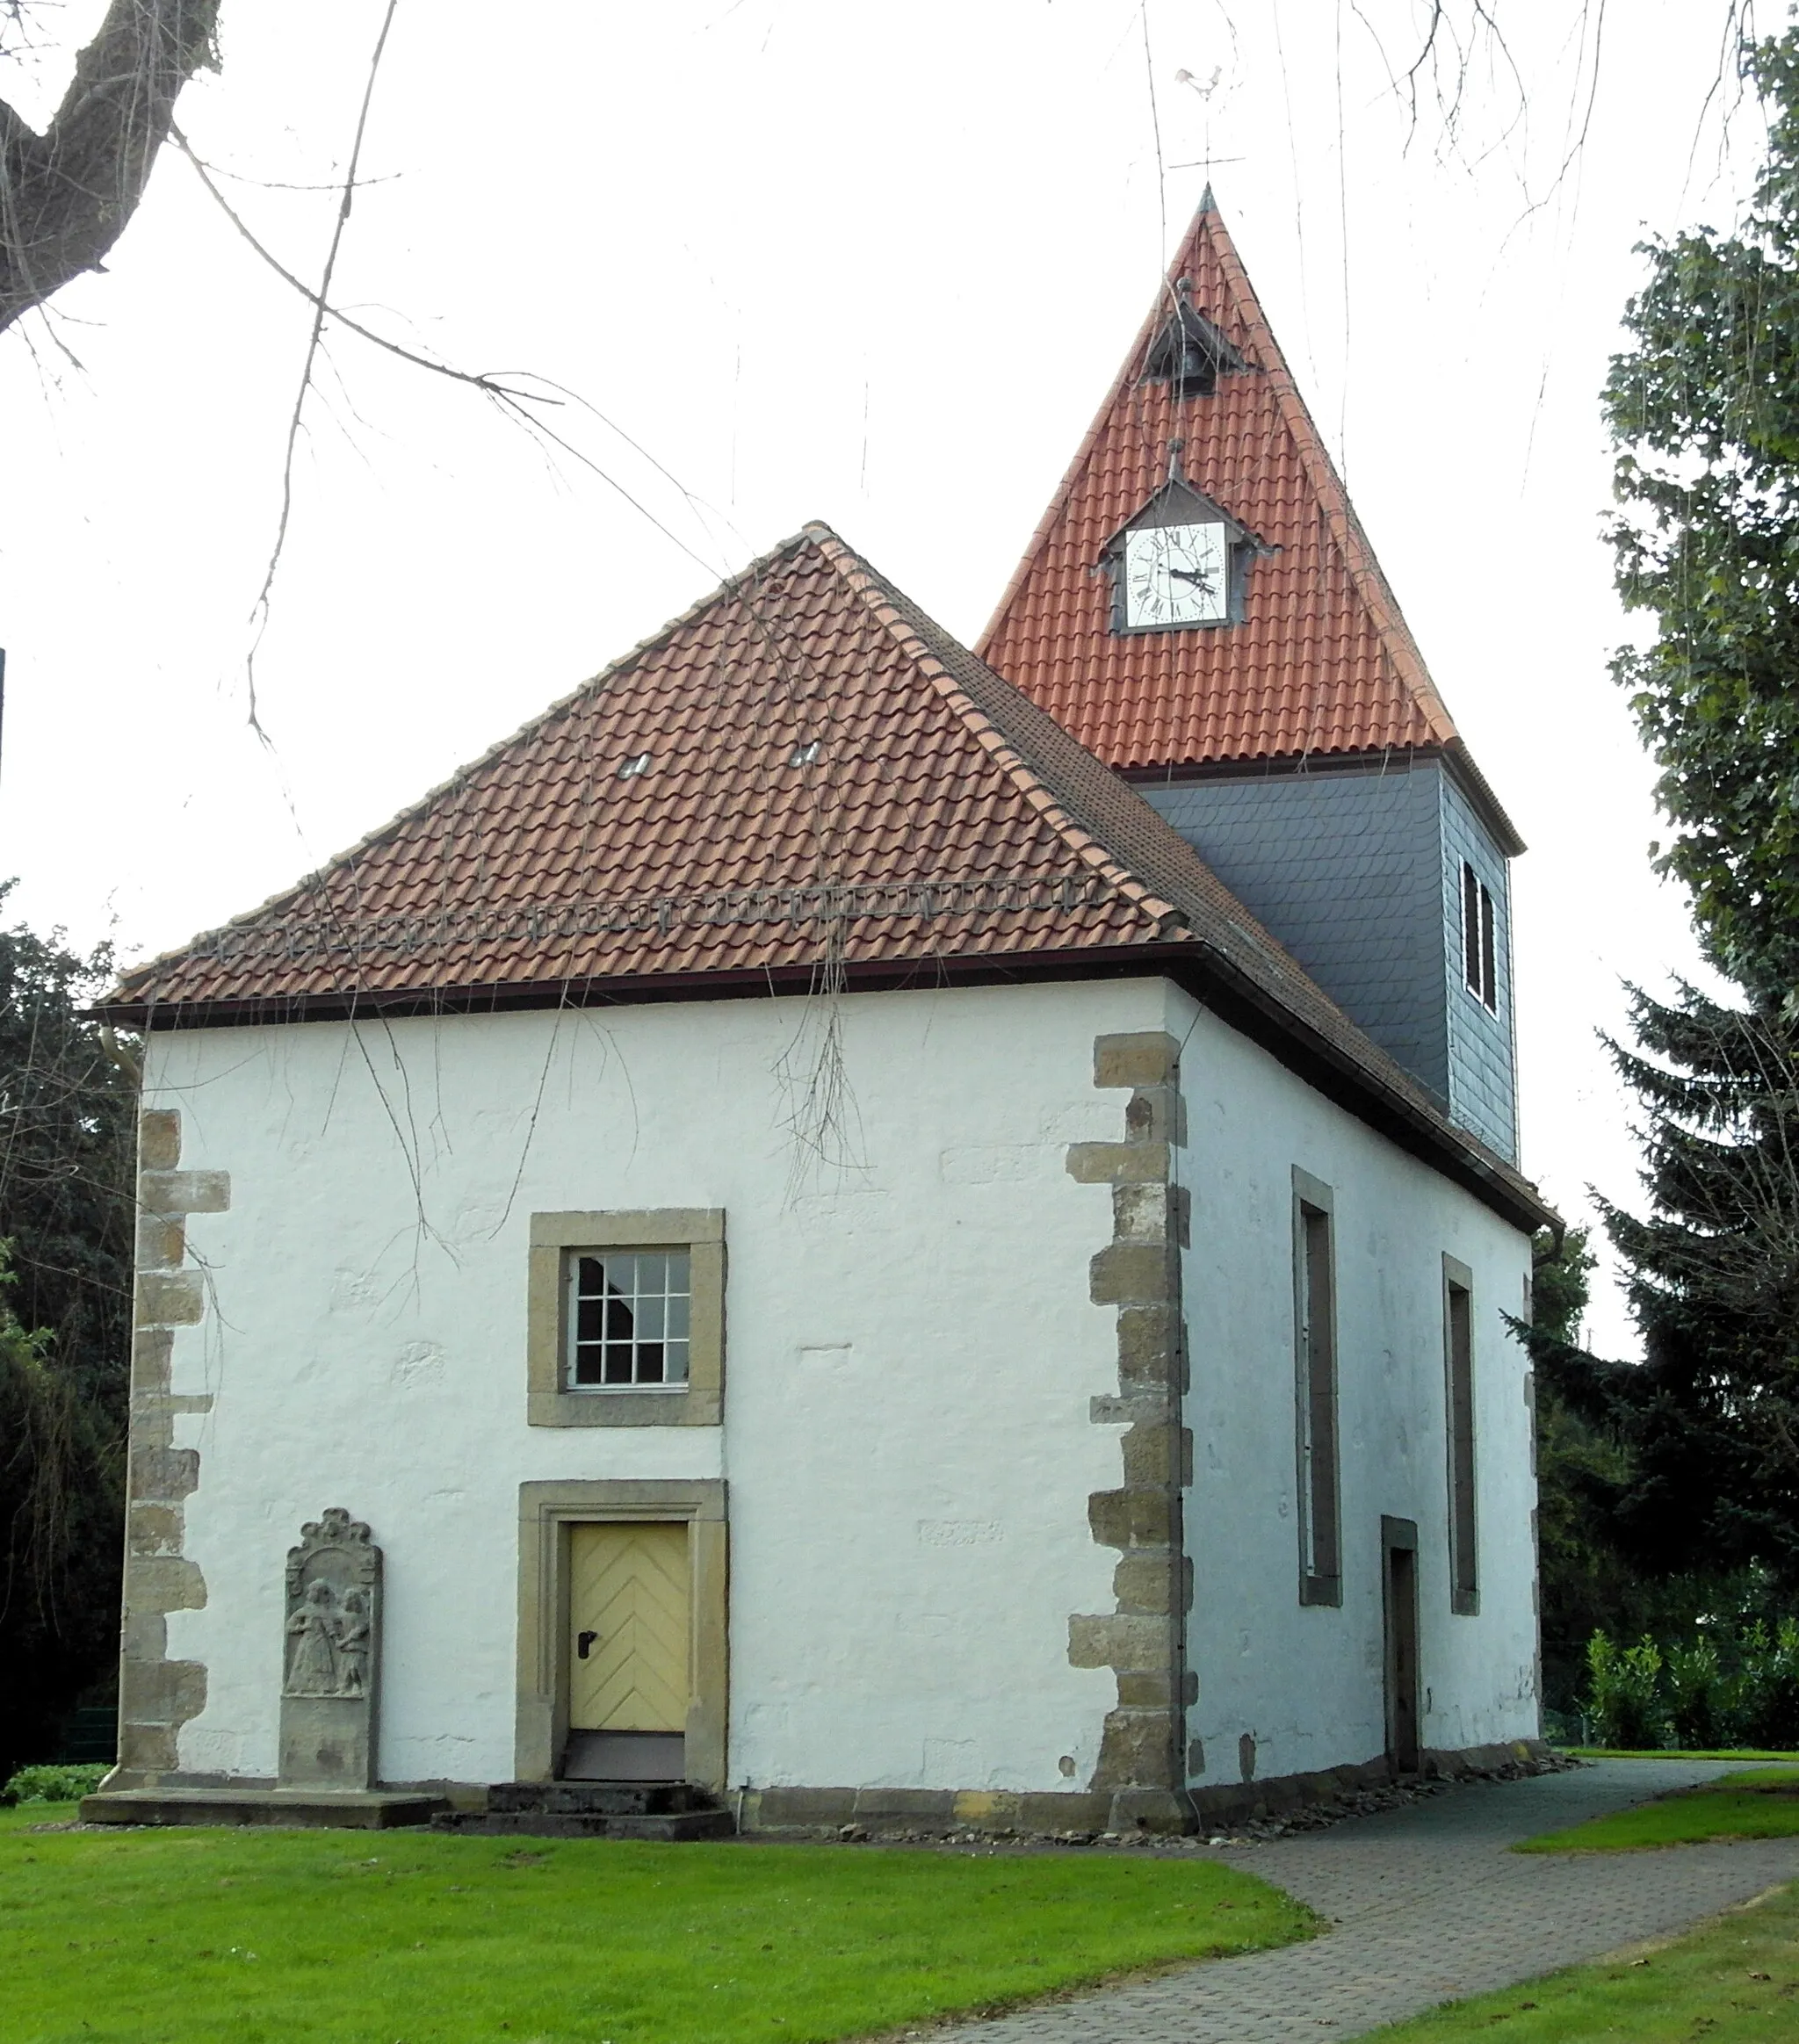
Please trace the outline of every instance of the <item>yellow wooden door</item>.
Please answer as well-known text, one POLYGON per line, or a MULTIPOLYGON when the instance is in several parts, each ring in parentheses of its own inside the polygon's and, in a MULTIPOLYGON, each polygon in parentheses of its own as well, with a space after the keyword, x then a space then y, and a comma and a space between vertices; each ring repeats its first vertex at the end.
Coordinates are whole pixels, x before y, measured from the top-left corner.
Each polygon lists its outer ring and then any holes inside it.
POLYGON ((690 1694, 690 1609, 688 1530, 685 1523, 630 1522, 575 1525, 570 1528, 570 1725, 574 1730, 684 1732, 690 1694))

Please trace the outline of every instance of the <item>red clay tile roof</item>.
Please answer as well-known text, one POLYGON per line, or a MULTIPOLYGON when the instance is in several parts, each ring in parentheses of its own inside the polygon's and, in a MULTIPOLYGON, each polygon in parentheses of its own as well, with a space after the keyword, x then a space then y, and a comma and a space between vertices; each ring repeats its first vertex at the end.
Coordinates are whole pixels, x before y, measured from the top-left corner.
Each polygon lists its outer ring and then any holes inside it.
POLYGON ((377 1009, 673 996, 735 979, 755 992, 883 973, 928 984, 950 971, 1195 971, 1260 1033, 1299 1044, 1326 1089, 1375 1101, 1398 1139, 1438 1158, 1531 1224, 1535 1195, 1518 1175, 1444 1120, 1427 1094, 1340 1011, 1149 805, 1044 713, 943 632, 827 529, 812 525, 350 851, 254 912, 127 972, 99 1013, 140 1027, 270 1021, 377 1009))
POLYGON ((1265 318, 1209 191, 1150 314, 979 642, 978 654, 1049 711, 1108 765, 1123 770, 1423 748, 1465 754, 1265 318), (1167 480, 1174 439, 1188 480, 1274 552, 1252 563, 1242 623, 1121 636, 1111 630, 1111 579, 1100 567, 1104 548, 1167 480), (1190 280, 1189 300, 1232 344, 1246 366, 1220 373, 1211 395, 1178 396, 1171 381, 1145 379, 1148 355, 1177 307, 1180 279, 1190 280))
POLYGON ((835 537, 814 527, 787 543, 360 844, 264 907, 125 975, 114 1002, 148 1008, 473 988, 806 965, 818 960, 824 935, 849 962, 1148 943, 1177 913, 1071 819, 887 606, 885 589, 835 537))

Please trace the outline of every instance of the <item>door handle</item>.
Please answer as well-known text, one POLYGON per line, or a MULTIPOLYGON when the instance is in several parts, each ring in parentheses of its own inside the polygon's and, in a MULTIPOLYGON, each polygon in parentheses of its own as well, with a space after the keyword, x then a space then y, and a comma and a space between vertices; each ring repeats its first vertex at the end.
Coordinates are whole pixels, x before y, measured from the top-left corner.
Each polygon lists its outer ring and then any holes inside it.
POLYGON ((599 1636, 596 1630, 582 1630, 577 1636, 577 1657, 584 1660, 589 1658, 591 1647, 599 1636))

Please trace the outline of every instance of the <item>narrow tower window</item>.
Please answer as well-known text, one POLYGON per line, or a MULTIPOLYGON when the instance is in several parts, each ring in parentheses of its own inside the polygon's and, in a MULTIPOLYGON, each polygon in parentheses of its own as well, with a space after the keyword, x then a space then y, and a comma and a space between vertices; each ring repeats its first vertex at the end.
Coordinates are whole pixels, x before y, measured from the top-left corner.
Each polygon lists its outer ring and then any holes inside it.
POLYGON ((1476 1442, 1472 1364, 1472 1275, 1468 1268, 1446 1256, 1444 1260, 1444 1296, 1449 1514, 1452 1611, 1462 1615, 1478 1613, 1478 1588, 1476 1491, 1476 1442))
POLYGON ((1497 958, 1495 907, 1492 895, 1467 861, 1462 862, 1463 922, 1463 943, 1464 978, 1468 988, 1493 1013, 1498 1011, 1497 958))
POLYGON ((1305 1605, 1341 1603, 1339 1517, 1336 1335, 1332 1200, 1329 1188, 1295 1169, 1296 1409, 1301 1559, 1300 1601, 1305 1605))

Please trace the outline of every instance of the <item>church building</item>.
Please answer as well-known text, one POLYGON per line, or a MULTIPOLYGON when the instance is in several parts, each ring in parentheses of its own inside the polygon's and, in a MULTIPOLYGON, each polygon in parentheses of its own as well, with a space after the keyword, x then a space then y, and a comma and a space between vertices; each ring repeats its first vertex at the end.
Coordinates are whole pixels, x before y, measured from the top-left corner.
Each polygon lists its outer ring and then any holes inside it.
POLYGON ((1528 1313, 1531 1232, 1553 1218, 1518 1166, 1507 861, 1522 848, 1432 683, 1209 197, 978 648, 961 646, 828 528, 811 524, 288 893, 126 974, 101 1012, 143 1036, 143 1091, 119 1764, 89 1812, 98 1818, 567 1823, 590 1830, 985 1825, 1058 1831, 1188 1828, 1210 1813, 1524 1748, 1538 1737, 1532 1384, 1506 1319, 1528 1313))

